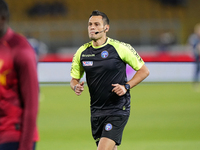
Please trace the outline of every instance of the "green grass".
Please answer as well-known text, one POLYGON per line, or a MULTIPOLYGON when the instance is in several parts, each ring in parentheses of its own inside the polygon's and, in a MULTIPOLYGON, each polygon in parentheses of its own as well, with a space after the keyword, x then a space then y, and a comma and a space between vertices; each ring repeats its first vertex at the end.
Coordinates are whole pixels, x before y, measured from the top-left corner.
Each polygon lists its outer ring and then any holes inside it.
MULTIPOLYGON (((200 92, 195 92, 190 83, 142 83, 131 90, 131 113, 130 118, 124 132, 121 146, 119 146, 118 150, 200 150, 200 92)), ((90 123, 90 110, 89 105, 90 105, 88 89, 87 86, 81 96, 76 96, 69 86, 54 86, 50 85, 48 86, 41 86, 41 96, 38 123, 40 135, 40 140, 37 144, 37 150, 95 150, 96 146, 91 134, 90 123)))

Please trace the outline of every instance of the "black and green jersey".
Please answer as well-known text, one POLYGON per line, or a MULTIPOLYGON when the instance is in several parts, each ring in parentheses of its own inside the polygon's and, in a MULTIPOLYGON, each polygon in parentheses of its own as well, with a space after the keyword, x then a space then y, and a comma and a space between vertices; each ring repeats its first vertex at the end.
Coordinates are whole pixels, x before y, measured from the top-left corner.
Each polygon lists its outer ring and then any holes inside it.
POLYGON ((86 79, 89 89, 91 101, 91 116, 115 115, 129 115, 130 107, 130 94, 128 91, 124 96, 119 96, 112 91, 113 88, 112 85, 117 83, 123 85, 127 82, 126 71, 126 64, 130 65, 133 69, 137 71, 143 66, 144 62, 138 54, 131 45, 109 38, 107 38, 107 42, 102 45, 97 47, 93 46, 92 41, 81 46, 78 50, 74 56, 72 64, 71 73, 72 78, 80 79, 83 75, 85 71, 86 75, 86 79))

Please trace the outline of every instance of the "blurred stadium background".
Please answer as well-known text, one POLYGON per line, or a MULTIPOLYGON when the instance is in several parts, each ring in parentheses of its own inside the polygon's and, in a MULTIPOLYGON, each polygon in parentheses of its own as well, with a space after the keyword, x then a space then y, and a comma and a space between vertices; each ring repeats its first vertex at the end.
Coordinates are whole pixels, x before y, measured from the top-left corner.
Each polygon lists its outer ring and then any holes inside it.
POLYGON ((200 0, 120 0, 101 0, 99 1, 89 0, 84 1, 82 0, 20 0, 20 1, 6 0, 10 6, 11 16, 10 24, 12 28, 26 36, 32 37, 46 44, 48 51, 41 51, 42 57, 40 57, 40 61, 70 61, 72 56, 77 48, 84 43, 89 41, 87 33, 87 26, 88 18, 92 11, 97 9, 106 13, 110 19, 111 23, 110 22, 111 27, 108 36, 131 44, 143 57, 144 61, 163 61, 154 56, 161 51, 167 51, 170 53, 164 61, 175 61, 169 56, 174 55, 180 55, 183 57, 177 57, 178 60, 183 61, 192 61, 193 59, 190 51, 186 46, 188 37, 193 31, 194 25, 199 22, 199 15, 198 13, 200 4, 200 0))
MULTIPOLYGON (((159 81, 159 83, 151 82, 144 82, 132 90, 132 110, 130 120, 124 132, 123 144, 118 148, 126 150, 134 149, 141 150, 196 150, 200 149, 200 93, 194 90, 188 81, 192 80, 194 58, 191 50, 188 45, 188 36, 193 33, 194 25, 200 21, 199 12, 200 0, 98 0, 100 1, 89 0, 5 0, 9 4, 11 15, 10 24, 13 29, 31 39, 37 40, 43 43, 39 59, 39 79, 43 82, 61 82, 70 80, 70 66, 73 55, 79 46, 89 41, 87 33, 87 26, 88 18, 92 11, 97 9, 106 13, 110 19, 110 29, 108 36, 131 44, 141 56, 146 61, 151 73, 148 81, 159 81), (182 82, 177 82, 180 78, 182 82)), ((69 86, 52 85, 48 84, 41 84, 40 107, 38 122, 41 140, 38 144, 38 150, 53 150, 57 149, 62 150, 97 149, 91 136, 89 112, 89 96, 87 86, 82 96, 78 97, 72 91, 69 86)))

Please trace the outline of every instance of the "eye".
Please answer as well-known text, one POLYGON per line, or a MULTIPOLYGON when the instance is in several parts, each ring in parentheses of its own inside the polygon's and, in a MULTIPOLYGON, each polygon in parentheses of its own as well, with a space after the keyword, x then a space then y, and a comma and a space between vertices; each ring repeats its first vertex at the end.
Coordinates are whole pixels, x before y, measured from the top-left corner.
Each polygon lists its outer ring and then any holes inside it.
POLYGON ((97 26, 101 25, 99 23, 95 23, 96 27, 97 26))
POLYGON ((89 21, 88 26, 92 26, 92 24, 94 23, 90 22, 89 21))

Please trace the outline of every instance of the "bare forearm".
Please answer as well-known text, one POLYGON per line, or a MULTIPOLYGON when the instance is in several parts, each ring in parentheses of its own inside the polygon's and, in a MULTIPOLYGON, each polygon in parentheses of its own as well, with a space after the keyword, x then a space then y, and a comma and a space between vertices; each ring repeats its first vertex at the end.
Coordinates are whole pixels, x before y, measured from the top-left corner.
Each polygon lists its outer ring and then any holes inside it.
POLYGON ((126 83, 129 84, 131 88, 135 86, 145 79, 149 74, 149 71, 147 67, 145 66, 147 65, 143 65, 141 69, 136 72, 136 73, 131 80, 126 83))

